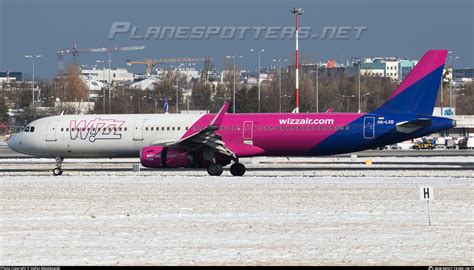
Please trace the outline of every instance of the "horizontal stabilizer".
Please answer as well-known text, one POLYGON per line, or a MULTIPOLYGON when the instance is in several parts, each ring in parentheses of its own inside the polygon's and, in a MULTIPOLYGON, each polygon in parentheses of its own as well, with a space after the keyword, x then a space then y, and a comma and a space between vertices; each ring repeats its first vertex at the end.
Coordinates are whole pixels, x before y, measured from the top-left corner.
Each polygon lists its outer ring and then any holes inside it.
POLYGON ((432 125, 431 119, 427 118, 420 118, 415 120, 409 121, 404 121, 396 124, 396 129, 398 132, 407 133, 411 133, 424 128, 428 127, 432 125))

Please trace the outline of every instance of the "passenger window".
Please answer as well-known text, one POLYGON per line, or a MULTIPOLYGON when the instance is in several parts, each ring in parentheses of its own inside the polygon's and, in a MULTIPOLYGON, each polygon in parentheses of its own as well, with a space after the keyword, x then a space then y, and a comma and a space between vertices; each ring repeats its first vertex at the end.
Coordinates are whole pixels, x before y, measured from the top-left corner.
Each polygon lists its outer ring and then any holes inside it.
POLYGON ((197 128, 198 127, 194 126, 194 130, 197 130, 197 128))
POLYGON ((113 129, 109 127, 109 132, 113 131, 111 130, 113 129))
POLYGON ((186 127, 186 130, 188 130, 188 127, 186 127))
POLYGON ((279 127, 277 126, 275 126, 275 130, 279 130, 279 127))
POLYGON ((306 127, 304 126, 300 128, 302 128, 302 130, 306 130, 306 127))
POLYGON ((294 130, 295 130, 295 126, 292 126, 291 129, 294 130))
POLYGON ((154 127, 151 127, 150 130, 153 131, 154 129, 154 127))
POLYGON ((234 126, 232 126, 232 130, 235 131, 236 127, 234 126))
POLYGON ((175 127, 172 127, 173 132, 175 129, 175 127))
POLYGON ((124 131, 127 131, 127 127, 126 128, 125 126, 124 131))
POLYGON ((262 127, 260 126, 259 125, 258 130, 262 130, 262 127))
POLYGON ((66 131, 69 131, 69 128, 66 128, 66 131))
POLYGON ((290 130, 290 126, 288 126, 287 125, 286 130, 290 130))
POLYGON ((170 127, 167 127, 167 131, 171 130, 170 129, 170 127))
POLYGON ((164 131, 165 129, 165 127, 162 127, 161 130, 164 131))
POLYGON ((146 127, 145 130, 148 131, 148 127, 146 127))
POLYGON ((300 126, 297 126, 297 130, 300 130, 300 126))
POLYGON ((30 128, 30 132, 34 132, 35 128, 36 127, 32 126, 30 128))
POLYGON ((180 127, 177 127, 177 130, 180 130, 180 127))
POLYGON ((115 131, 117 131, 117 128, 115 127, 112 129, 115 131))
POLYGON ((346 127, 346 130, 349 130, 350 128, 348 124, 346 127))
POLYGON ((65 129, 61 128, 61 132, 63 132, 63 130, 65 129))
POLYGON ((85 131, 85 128, 82 128, 82 131, 85 131))

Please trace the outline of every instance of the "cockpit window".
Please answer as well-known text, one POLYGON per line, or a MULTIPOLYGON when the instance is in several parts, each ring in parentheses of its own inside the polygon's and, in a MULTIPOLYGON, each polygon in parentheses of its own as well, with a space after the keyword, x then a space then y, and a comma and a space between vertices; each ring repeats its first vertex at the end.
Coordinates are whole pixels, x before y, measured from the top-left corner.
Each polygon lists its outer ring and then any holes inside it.
POLYGON ((30 126, 26 126, 28 127, 25 127, 24 132, 29 132, 30 130, 30 126))
POLYGON ((34 132, 35 128, 36 127, 32 126, 30 128, 30 132, 34 132))

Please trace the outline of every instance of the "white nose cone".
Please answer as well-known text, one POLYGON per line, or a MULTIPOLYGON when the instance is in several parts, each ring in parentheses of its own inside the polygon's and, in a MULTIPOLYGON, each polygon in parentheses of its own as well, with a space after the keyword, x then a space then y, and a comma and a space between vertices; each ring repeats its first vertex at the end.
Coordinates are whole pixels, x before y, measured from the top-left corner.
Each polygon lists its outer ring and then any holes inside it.
POLYGON ((17 140, 18 140, 16 135, 14 134, 8 139, 7 143, 10 149, 12 149, 12 150, 16 151, 17 140))

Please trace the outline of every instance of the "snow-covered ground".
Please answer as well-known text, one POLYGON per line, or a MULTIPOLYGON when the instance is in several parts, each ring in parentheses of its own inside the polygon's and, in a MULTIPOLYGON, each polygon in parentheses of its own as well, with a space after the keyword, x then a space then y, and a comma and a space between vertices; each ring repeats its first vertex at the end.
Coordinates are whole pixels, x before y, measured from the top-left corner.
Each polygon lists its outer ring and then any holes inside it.
POLYGON ((192 171, 194 175, 169 172, 165 175, 149 172, 66 172, 63 177, 41 175, 15 176, 4 174, 0 178, 0 265, 156 265, 210 265, 273 265, 278 264, 311 265, 474 265, 473 177, 454 178, 448 175, 434 175, 430 177, 316 177, 312 174, 305 177, 272 172, 274 177, 263 177, 254 171, 247 177, 209 177, 200 171, 192 171), (418 188, 421 184, 434 187, 435 200, 430 203, 432 226, 428 226, 427 204, 419 199, 418 188))

